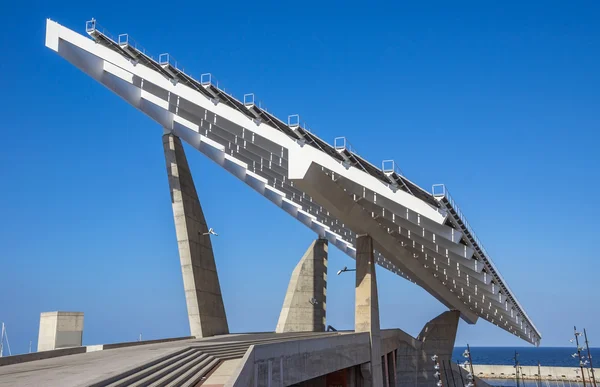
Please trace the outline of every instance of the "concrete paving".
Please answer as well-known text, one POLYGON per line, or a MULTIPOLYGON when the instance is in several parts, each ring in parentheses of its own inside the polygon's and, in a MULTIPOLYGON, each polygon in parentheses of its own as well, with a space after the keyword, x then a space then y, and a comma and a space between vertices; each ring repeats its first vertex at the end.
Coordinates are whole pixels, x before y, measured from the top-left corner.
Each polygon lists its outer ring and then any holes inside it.
POLYGON ((240 359, 251 345, 267 344, 277 342, 297 342, 305 339, 319 337, 326 337, 338 334, 326 333, 290 333, 284 334, 264 333, 254 334, 233 334, 201 339, 191 339, 105 350, 80 354, 71 355, 4 366, 0 366, 0 386, 48 386, 77 387, 93 385, 113 377, 130 372, 134 368, 147 368, 148 364, 160 359, 179 353, 187 348, 193 347, 216 358, 222 357, 229 361, 231 357, 240 359))
POLYGON ((71 387, 87 385, 96 379, 116 375, 138 365, 168 354, 192 343, 193 339, 184 341, 156 344, 79 354, 0 367, 0 386, 52 386, 71 387))

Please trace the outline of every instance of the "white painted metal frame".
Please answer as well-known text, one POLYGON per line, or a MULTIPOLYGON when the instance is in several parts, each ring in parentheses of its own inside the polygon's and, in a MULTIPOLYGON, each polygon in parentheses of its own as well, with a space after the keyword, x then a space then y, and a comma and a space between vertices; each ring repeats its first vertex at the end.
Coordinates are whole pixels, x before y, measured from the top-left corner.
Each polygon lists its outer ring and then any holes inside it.
MULTIPOLYGON (((202 74, 199 84, 207 90, 205 94, 172 79, 157 70, 127 58, 115 48, 99 44, 48 19, 47 24, 46 45, 77 67, 184 140, 351 257, 355 257, 355 232, 299 188, 295 182, 303 182, 310 167, 316 164, 384 230, 393 237, 412 259, 416 259, 429 274, 415 279, 403 272, 404 262, 397 257, 385 257, 377 251, 377 264, 428 289, 440 282, 446 290, 436 292, 435 296, 451 307, 462 311, 463 318, 472 323, 479 316, 531 343, 538 344, 541 336, 494 266, 462 214, 443 186, 433 195, 440 204, 438 208, 391 184, 386 184, 368 172, 365 164, 354 167, 351 162, 341 162, 320 149, 290 136, 261 120, 249 117, 244 111, 208 96, 219 86, 210 73, 202 74), (446 226, 448 220, 454 227, 446 226)), ((337 152, 350 152, 345 137, 335 141, 334 148, 337 152)), ((253 95, 248 94, 240 104, 242 110, 255 107, 253 95)), ((287 125, 298 134, 299 116, 289 116, 287 125)), ((88 34, 98 37, 97 23, 93 21, 85 25, 88 34)), ((381 174, 401 174, 393 162, 392 169, 386 168, 381 174)), ((170 57, 161 56, 156 65, 168 66, 170 57)))

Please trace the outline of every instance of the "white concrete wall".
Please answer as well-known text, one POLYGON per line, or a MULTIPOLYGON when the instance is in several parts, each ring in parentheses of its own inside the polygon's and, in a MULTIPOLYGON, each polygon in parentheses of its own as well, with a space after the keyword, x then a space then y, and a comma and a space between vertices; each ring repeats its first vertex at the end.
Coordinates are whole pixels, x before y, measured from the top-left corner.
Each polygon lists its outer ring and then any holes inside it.
POLYGON ((38 340, 38 351, 42 351, 81 346, 82 342, 84 314, 81 312, 57 312, 47 312, 41 313, 40 320, 40 324, 38 340))

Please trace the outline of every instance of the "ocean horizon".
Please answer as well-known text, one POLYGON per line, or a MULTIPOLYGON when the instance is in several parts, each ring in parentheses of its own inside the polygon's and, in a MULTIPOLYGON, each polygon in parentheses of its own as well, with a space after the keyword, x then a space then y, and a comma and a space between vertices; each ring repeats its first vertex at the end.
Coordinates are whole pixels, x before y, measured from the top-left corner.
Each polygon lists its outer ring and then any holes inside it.
MULTIPOLYGON (((537 366, 538 362, 543 366, 570 367, 579 367, 579 361, 572 356, 576 351, 575 346, 569 347, 475 347, 471 346, 471 356, 474 365, 514 365, 515 350, 518 354, 519 364, 523 366, 537 366)), ((466 360, 462 355, 467 347, 454 347, 452 361, 462 363, 466 360)), ((594 364, 594 368, 600 367, 600 348, 589 348, 593 359, 597 359, 597 363, 594 364)), ((587 360, 587 350, 583 350, 582 354, 587 360)))

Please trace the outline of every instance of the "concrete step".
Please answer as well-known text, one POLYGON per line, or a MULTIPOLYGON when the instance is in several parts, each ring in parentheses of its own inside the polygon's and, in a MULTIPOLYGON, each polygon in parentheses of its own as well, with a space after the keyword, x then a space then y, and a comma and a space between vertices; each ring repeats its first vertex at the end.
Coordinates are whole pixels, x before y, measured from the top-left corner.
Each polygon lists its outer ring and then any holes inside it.
POLYGON ((140 379, 133 383, 128 384, 128 386, 135 387, 144 387, 149 385, 157 380, 169 375, 172 373, 177 373, 178 370, 188 364, 194 362, 200 362, 209 356, 199 351, 194 351, 190 355, 183 358, 166 366, 161 367, 152 369, 145 372, 146 376, 140 379))
POLYGON ((242 358, 246 352, 245 351, 243 352, 234 352, 228 353, 214 354, 210 354, 210 355, 223 360, 225 359, 229 359, 242 358))
POLYGON ((265 337, 261 338, 257 338, 243 339, 243 336, 231 337, 231 341, 205 341, 207 342, 202 341, 195 343, 201 346, 212 347, 225 345, 232 344, 238 344, 258 342, 267 341, 273 341, 284 340, 292 338, 313 337, 322 337, 334 334, 338 334, 340 332, 294 332, 296 333, 275 334, 265 337))
POLYGON ((306 339, 314 337, 324 337, 335 336, 340 333, 334 332, 329 333, 325 333, 318 335, 307 333, 302 333, 291 335, 285 335, 281 337, 274 337, 262 339, 252 340, 233 342, 225 342, 217 344, 205 345, 201 345, 197 346, 202 350, 207 350, 215 348, 236 347, 248 347, 251 345, 256 345, 264 343, 270 343, 277 342, 290 341, 302 339, 306 339))
POLYGON ((203 356, 199 357, 193 361, 189 362, 185 364, 173 371, 156 380, 148 386, 152 387, 156 387, 169 386, 173 385, 177 379, 186 373, 193 368, 197 367, 201 369, 211 363, 215 358, 207 354, 203 354, 203 356))
POLYGON ((168 364, 169 362, 176 361, 172 359, 177 359, 181 356, 186 356, 186 354, 192 352, 192 348, 188 347, 153 360, 137 366, 130 369, 126 371, 96 383, 90 384, 89 387, 112 387, 121 386, 120 381, 148 368, 154 366, 158 364, 168 364))
POLYGON ((219 342, 208 345, 194 345, 160 358, 138 366, 132 369, 93 385, 93 387, 150 386, 157 386, 176 385, 186 383, 188 379, 195 379, 199 375, 198 381, 220 361, 242 358, 251 345, 257 345, 300 340, 314 338, 319 338, 338 335, 339 333, 335 332, 318 334, 302 332, 260 339, 228 342, 219 342))
MULTIPOLYGON (((312 337, 315 335, 299 334, 301 335, 287 335, 283 337, 242 342, 234 343, 225 343, 215 346, 201 346, 197 348, 201 351, 222 359, 234 359, 243 357, 250 345, 257 345, 300 340, 312 337)), ((324 334, 320 336, 333 336, 338 334, 336 333, 332 333, 330 334, 324 334)))
POLYGON ((218 358, 223 361, 228 360, 236 359, 240 359, 244 356, 243 353, 240 357, 240 355, 220 355, 218 358))
POLYGON ((190 348, 188 351, 169 357, 160 362, 148 366, 142 369, 121 378, 106 386, 107 387, 117 387, 130 386, 139 381, 156 372, 157 371, 169 366, 182 360, 190 359, 197 356, 197 352, 190 348))
POLYGON ((199 351, 213 355, 217 355, 222 354, 234 352, 236 353, 240 352, 244 353, 248 350, 249 346, 245 346, 241 347, 237 347, 231 348, 227 347, 211 349, 198 348, 199 351))
POLYGON ((216 366, 222 361, 218 359, 214 358, 208 363, 204 365, 200 364, 196 365, 180 376, 176 379, 169 383, 169 387, 193 387, 199 382, 216 366))

